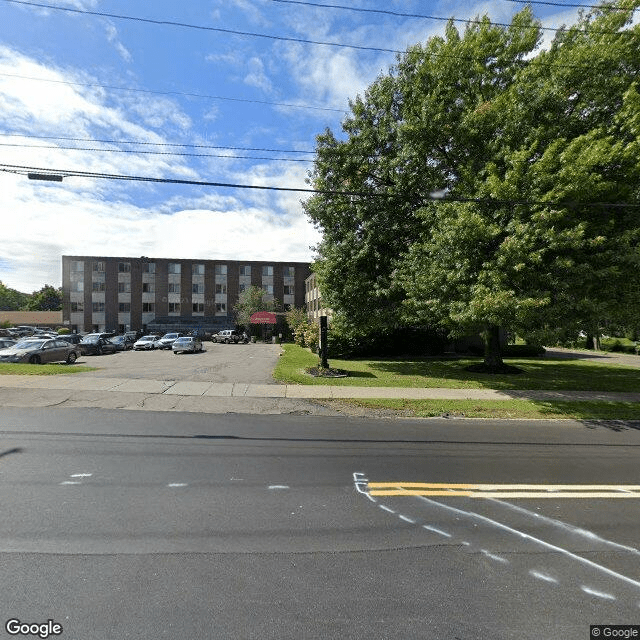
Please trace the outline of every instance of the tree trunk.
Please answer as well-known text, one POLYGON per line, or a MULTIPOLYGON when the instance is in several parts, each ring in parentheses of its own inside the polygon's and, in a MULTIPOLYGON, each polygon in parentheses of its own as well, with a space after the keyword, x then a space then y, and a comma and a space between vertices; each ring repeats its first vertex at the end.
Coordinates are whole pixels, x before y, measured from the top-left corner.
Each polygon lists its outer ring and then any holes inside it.
POLYGON ((488 371, 498 371, 504 369, 504 363, 502 358, 500 340, 500 327, 496 325, 489 325, 485 330, 483 334, 485 351, 484 358, 484 365, 488 371))

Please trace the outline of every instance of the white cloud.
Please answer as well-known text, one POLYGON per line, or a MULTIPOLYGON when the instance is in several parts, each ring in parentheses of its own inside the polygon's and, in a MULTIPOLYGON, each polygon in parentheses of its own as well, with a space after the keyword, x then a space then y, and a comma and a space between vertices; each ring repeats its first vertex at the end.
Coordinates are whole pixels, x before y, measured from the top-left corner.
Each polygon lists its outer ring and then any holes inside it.
POLYGON ((264 65, 261 59, 256 57, 252 57, 247 61, 247 65, 249 72, 245 75, 244 80, 245 84, 259 88, 266 92, 270 92, 272 89, 272 83, 266 75, 264 71, 264 65))
POLYGON ((116 50, 125 62, 129 63, 132 61, 132 57, 129 51, 124 46, 120 41, 118 37, 118 33, 116 27, 109 21, 106 26, 106 32, 108 41, 114 46, 116 50))

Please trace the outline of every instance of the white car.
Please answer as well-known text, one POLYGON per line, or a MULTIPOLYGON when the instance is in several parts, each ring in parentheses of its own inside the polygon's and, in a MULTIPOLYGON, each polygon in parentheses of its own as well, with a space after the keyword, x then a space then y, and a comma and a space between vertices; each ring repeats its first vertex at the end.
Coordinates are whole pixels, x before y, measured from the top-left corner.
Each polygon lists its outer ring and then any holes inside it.
POLYGON ((202 351, 202 343, 200 339, 196 337, 187 337, 181 337, 175 340, 172 345, 172 349, 175 355, 179 352, 185 352, 189 351, 194 353, 202 351))
POLYGON ((135 350, 149 350, 158 348, 160 339, 157 335, 148 335, 142 337, 134 343, 133 348, 135 350))
POLYGON ((174 341, 184 334, 178 333, 166 333, 158 342, 157 347, 161 349, 170 349, 174 341))

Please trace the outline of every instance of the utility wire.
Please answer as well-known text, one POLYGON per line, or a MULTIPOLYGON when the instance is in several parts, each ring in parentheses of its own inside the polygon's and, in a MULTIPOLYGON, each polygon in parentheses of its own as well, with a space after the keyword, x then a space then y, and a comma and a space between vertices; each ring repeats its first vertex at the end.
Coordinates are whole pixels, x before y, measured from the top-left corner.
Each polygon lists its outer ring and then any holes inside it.
MULTIPOLYGON (((37 173, 41 176, 74 177, 82 177, 130 181, 230 188, 310 193, 315 194, 386 198, 393 198, 394 194, 370 192, 324 190, 306 188, 254 185, 217 182, 171 178, 159 178, 153 177, 102 173, 62 169, 54 169, 8 164, 0 164, 0 172, 19 174, 37 173)), ((640 204, 624 203, 590 202, 586 203, 579 202, 506 200, 486 198, 469 198, 441 195, 433 192, 423 198, 436 203, 441 202, 471 203, 495 205, 553 206, 558 207, 583 207, 640 208, 640 204)))
MULTIPOLYGON (((398 12, 390 10, 372 9, 332 4, 314 3, 301 0, 270 0, 274 2, 288 4, 301 5, 320 8, 324 8, 344 10, 361 13, 371 13, 389 15, 397 17, 404 17, 447 22, 451 21, 460 23, 483 24, 482 20, 474 19, 450 18, 439 16, 398 12)), ((593 30, 577 29, 578 32, 594 34, 609 34, 613 35, 626 32, 607 30, 593 30)), ((542 31, 560 31, 556 28, 533 25, 529 29, 538 29, 542 31)), ((493 22, 490 24, 505 27, 510 27, 510 24, 498 22, 493 22)), ((516 1, 524 1, 522 0, 513 0, 516 1)))
MULTIPOLYGON (((146 18, 64 7, 42 3, 32 2, 25 0, 1 0, 4 2, 50 9, 79 14, 140 22, 164 26, 174 26, 192 29, 225 33, 250 37, 254 37, 299 43, 352 49, 356 50, 398 54, 401 55, 407 52, 400 50, 323 41, 319 41, 281 36, 240 31, 179 22, 146 18)), ((538 61, 534 59, 525 63, 529 65, 583 69, 593 71, 593 65, 577 65, 538 61)), ((429 56, 476 62, 484 62, 485 58, 476 58, 468 56, 458 56, 450 54, 430 52, 429 56)), ((617 36, 625 31, 615 32, 617 36)))
POLYGON ((30 139, 58 140, 101 143, 108 144, 118 144, 150 146, 171 147, 200 148, 229 150, 252 151, 282 153, 309 154, 315 154, 315 151, 263 148, 258 148, 227 146, 197 144, 181 143, 160 143, 146 141, 126 140, 118 140, 87 138, 64 136, 50 136, 18 133, 0 132, 0 136, 9 137, 18 137, 30 139))
MULTIPOLYGON (((27 80, 93 88, 99 88, 122 91, 134 92, 158 95, 166 95, 188 97, 236 102, 251 103, 292 108, 332 112, 344 113, 345 109, 340 109, 288 103, 273 102, 253 99, 247 99, 195 93, 175 91, 168 91, 152 90, 99 84, 95 83, 85 83, 33 77, 16 74, 4 73, 0 73, 0 76, 17 78, 27 80)), ((5 1, 14 1, 12 0, 2 0, 5 1)))
POLYGON ((125 149, 96 148, 63 146, 51 145, 29 145, 17 143, 0 143, 0 147, 13 147, 33 149, 46 149, 65 150, 116 153, 167 156, 196 157, 211 157, 231 159, 244 159, 310 163, 314 161, 312 158, 307 159, 293 158, 264 157, 218 154, 196 153, 189 153, 173 151, 157 151, 125 149))
POLYGON ((613 6, 612 4, 604 2, 600 5, 575 4, 540 0, 503 0, 509 2, 521 4, 530 4, 554 6, 558 7, 577 8, 602 9, 625 11, 629 9, 613 6))

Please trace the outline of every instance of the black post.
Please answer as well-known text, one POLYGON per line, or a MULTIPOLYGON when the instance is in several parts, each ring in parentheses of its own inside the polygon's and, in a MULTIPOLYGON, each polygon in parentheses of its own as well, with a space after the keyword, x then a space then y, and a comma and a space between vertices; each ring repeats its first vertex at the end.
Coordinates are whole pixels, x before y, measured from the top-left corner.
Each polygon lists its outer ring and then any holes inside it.
POLYGON ((327 357, 327 351, 328 353, 327 344, 327 316, 322 315, 324 316, 320 316, 320 348, 321 368, 329 368, 327 357))

